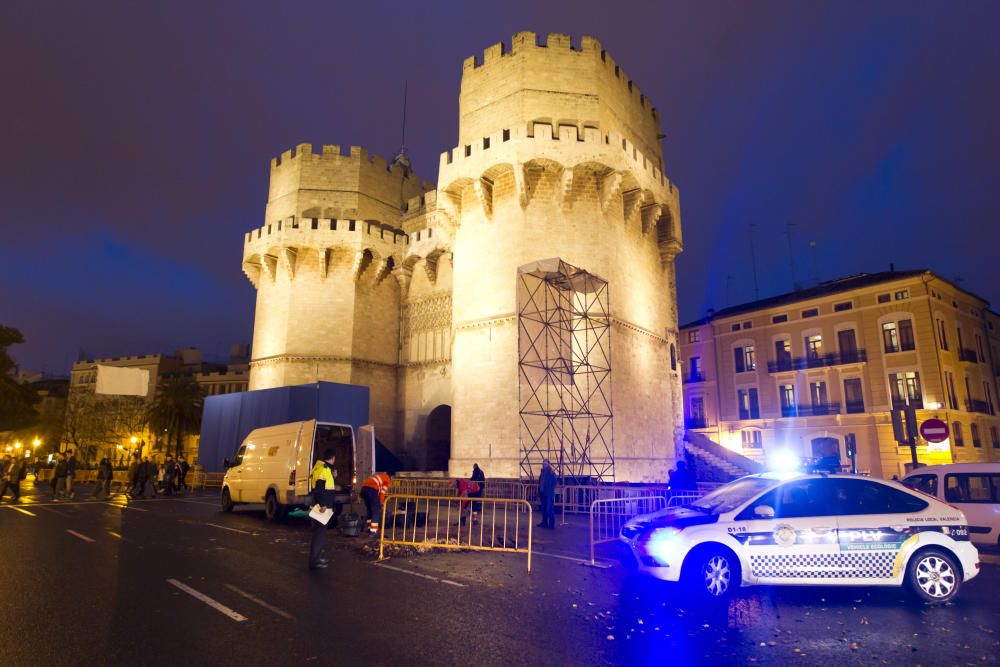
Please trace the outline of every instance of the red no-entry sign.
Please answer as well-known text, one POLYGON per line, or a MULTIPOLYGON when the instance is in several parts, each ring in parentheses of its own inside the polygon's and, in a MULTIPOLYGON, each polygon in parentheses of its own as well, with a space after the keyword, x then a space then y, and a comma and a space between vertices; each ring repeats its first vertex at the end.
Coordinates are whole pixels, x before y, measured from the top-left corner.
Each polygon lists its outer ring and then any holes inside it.
POLYGON ((928 443, 940 443, 947 439, 949 435, 949 428, 947 423, 941 420, 932 418, 922 422, 919 429, 921 435, 928 443))

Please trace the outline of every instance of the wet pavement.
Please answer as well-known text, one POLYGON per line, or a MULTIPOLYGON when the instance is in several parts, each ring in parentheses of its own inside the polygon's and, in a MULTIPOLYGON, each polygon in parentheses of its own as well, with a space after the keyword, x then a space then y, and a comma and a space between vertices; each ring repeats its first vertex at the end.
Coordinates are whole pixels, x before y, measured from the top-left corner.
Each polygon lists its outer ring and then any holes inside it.
POLYGON ((723 662, 766 664, 961 665, 997 664, 1000 644, 1000 566, 988 563, 951 606, 927 607, 900 589, 797 587, 747 589, 725 605, 695 605, 675 586, 635 575, 617 562, 618 545, 601 546, 597 557, 608 567, 585 566, 586 528, 579 518, 553 532, 537 531, 531 574, 524 555, 462 552, 401 553, 374 565, 370 539, 329 536, 330 569, 310 573, 305 566, 309 534, 306 520, 267 524, 260 509, 244 507, 229 515, 218 510, 213 493, 130 503, 118 496, 109 503, 85 501, 54 504, 29 497, 19 510, 0 506, 0 590, 13 593, 0 608, 0 663, 5 665, 136 664, 358 664, 713 664, 723 662))

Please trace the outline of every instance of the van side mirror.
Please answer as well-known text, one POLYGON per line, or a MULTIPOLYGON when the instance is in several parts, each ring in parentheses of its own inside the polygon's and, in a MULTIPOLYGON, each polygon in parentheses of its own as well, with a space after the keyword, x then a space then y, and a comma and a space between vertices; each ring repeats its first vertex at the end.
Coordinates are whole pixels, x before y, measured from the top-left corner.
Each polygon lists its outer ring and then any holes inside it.
POLYGON ((773 507, 766 505, 760 505, 754 508, 754 515, 758 518, 769 519, 774 518, 775 512, 773 507))
POLYGON ((227 469, 231 467, 231 463, 229 459, 225 458, 223 462, 223 466, 227 469))

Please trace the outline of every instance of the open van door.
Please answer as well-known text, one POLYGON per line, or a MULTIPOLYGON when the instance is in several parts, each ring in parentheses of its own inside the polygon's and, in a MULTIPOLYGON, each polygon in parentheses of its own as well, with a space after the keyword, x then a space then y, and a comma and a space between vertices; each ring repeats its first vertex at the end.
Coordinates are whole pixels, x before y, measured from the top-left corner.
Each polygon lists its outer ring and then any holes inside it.
POLYGON ((370 476, 374 474, 375 470, 375 438, 373 425, 366 425, 359 428, 357 445, 355 451, 355 472, 357 489, 370 476))

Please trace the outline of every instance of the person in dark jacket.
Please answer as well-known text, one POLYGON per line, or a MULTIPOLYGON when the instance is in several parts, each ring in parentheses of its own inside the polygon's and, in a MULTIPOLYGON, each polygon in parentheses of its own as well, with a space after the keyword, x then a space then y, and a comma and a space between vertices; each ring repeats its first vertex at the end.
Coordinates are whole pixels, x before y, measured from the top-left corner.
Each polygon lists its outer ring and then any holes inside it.
POLYGON ((189 490, 186 483, 186 475, 188 474, 190 467, 185 458, 181 457, 178 463, 178 489, 185 494, 189 490))
POLYGON ((139 481, 139 474, 141 465, 140 458, 137 454, 133 459, 128 470, 128 495, 133 498, 134 498, 141 494, 142 488, 139 481))
POLYGON ((696 489, 697 485, 694 477, 688 469, 685 461, 682 460, 677 462, 676 469, 669 472, 669 489, 676 492, 683 491, 692 491, 696 489))
POLYGON ((113 472, 111 462, 106 456, 99 462, 97 470, 97 478, 92 498, 98 498, 103 489, 105 496, 110 497, 110 490, 113 472))
MULTIPOLYGON (((333 466, 336 460, 333 449, 326 449, 323 453, 322 458, 315 463, 311 473, 314 505, 322 513, 335 506, 335 482, 336 472, 333 466)), ((313 518, 313 532, 309 555, 309 570, 327 568, 327 561, 321 556, 326 537, 326 533, 329 526, 313 518)))
POLYGON ((5 471, 0 477, 0 501, 2 501, 4 495, 10 490, 12 494, 11 502, 18 502, 20 493, 20 481, 26 478, 27 470, 27 462, 25 459, 18 457, 11 460, 11 456, 5 456, 5 462, 6 466, 5 471))
POLYGON ((60 495, 66 495, 66 485, 68 473, 68 465, 65 455, 61 452, 57 454, 57 461, 53 470, 51 482, 53 494, 53 501, 60 500, 60 495))
POLYGON ((66 497, 70 499, 74 496, 73 484, 78 467, 78 463, 74 452, 71 450, 66 454, 68 455, 67 464, 67 475, 65 481, 66 493, 66 497))
MULTIPOLYGON (((478 465, 478 463, 474 463, 470 481, 475 482, 478 486, 478 491, 469 494, 469 498, 482 498, 484 495, 486 478, 484 472, 478 465)), ((482 503, 474 501, 472 508, 474 523, 478 518, 480 512, 482 503)))
POLYGON ((173 495, 175 479, 178 471, 177 466, 172 455, 168 454, 166 460, 164 467, 163 490, 164 494, 168 496, 173 495))
POLYGON ((555 522, 554 499, 557 481, 557 476, 552 468, 549 459, 544 459, 538 481, 538 488, 542 517, 541 523, 537 524, 540 527, 551 529, 555 529, 555 522))

